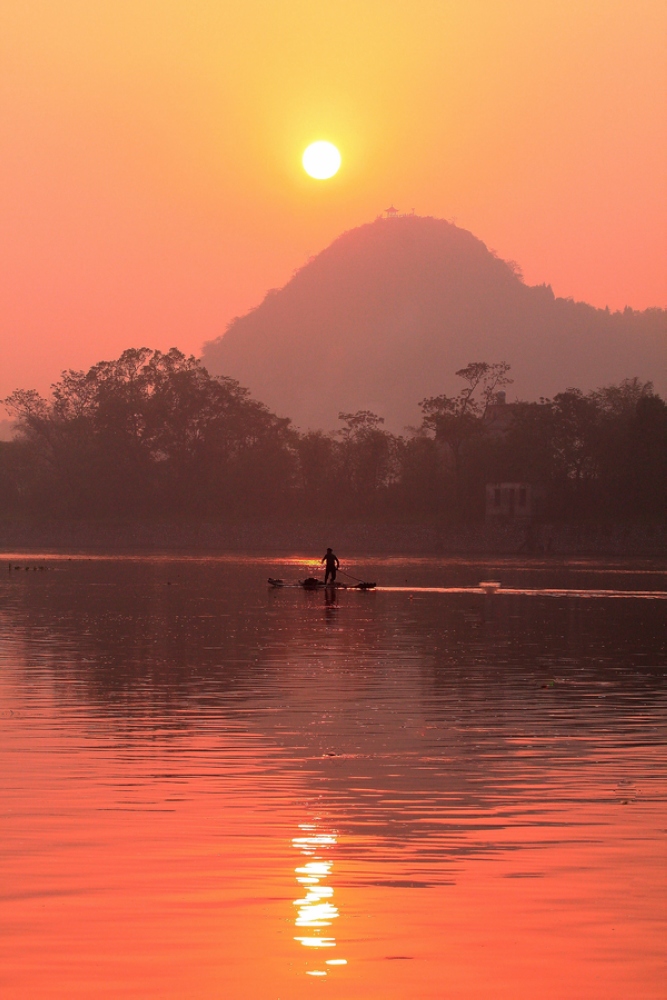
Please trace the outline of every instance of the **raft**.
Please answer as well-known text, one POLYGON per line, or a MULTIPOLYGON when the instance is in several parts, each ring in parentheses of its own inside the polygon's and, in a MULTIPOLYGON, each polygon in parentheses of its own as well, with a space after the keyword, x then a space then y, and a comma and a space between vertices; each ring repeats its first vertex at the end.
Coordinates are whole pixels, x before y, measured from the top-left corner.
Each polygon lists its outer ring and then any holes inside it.
POLYGON ((376 588, 376 583, 363 581, 353 585, 338 581, 325 582, 314 577, 310 577, 300 580, 295 583, 289 583, 279 579, 271 577, 267 579, 270 586, 276 588, 299 588, 307 590, 321 590, 328 589, 337 590, 337 589, 346 590, 350 589, 357 590, 370 590, 376 588))

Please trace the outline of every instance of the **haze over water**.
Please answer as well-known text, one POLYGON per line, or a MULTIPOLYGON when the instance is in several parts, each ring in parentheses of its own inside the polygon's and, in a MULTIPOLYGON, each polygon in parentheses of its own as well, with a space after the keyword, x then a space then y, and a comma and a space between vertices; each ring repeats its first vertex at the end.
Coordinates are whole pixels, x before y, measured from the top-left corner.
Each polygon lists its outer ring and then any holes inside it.
POLYGON ((573 564, 428 560, 343 564, 352 573, 397 589, 329 594, 266 588, 269 574, 292 579, 311 571, 299 560, 18 558, 11 565, 47 567, 5 573, 0 583, 0 762, 4 791, 0 807, 0 991, 4 998, 268 998, 292 1000, 323 994, 333 998, 591 998, 665 997, 667 769, 665 599, 665 565, 573 564), (487 596, 468 590, 484 579, 497 579, 517 593, 487 596))

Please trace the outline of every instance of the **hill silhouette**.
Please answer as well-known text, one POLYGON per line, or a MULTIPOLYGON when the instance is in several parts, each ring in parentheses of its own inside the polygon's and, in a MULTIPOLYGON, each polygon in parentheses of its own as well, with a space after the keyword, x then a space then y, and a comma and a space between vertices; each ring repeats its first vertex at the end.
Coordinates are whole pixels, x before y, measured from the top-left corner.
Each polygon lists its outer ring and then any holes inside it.
POLYGON ((634 376, 655 382, 656 391, 664 395, 667 388, 667 312, 658 310, 611 312, 555 296, 549 286, 526 286, 516 265, 501 260, 471 233, 448 222, 428 217, 381 218, 345 233, 298 271, 282 289, 269 291, 260 306, 231 323, 224 335, 204 345, 203 360, 211 373, 233 376, 279 415, 290 416, 300 428, 335 428, 339 411, 370 410, 386 418, 386 427, 395 430, 420 422, 419 400, 459 389, 454 372, 471 361, 509 362, 515 382, 507 396, 528 399, 552 395, 572 385, 586 390, 634 376))

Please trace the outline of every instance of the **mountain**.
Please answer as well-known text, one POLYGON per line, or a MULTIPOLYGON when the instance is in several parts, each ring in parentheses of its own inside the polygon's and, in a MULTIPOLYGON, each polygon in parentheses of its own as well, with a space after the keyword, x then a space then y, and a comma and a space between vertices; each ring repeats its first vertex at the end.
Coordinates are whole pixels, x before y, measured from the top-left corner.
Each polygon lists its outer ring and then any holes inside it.
POLYGON ((231 323, 224 335, 204 345, 203 360, 211 373, 233 376, 279 415, 290 416, 300 428, 335 428, 339 412, 368 409, 386 418, 386 426, 397 431, 420 421, 419 401, 428 396, 459 391, 460 382, 453 373, 471 361, 510 362, 514 379, 507 398, 537 399, 573 386, 586 390, 633 376, 652 381, 663 396, 667 390, 667 313, 663 310, 611 312, 555 296, 549 286, 526 286, 515 264, 502 261, 471 233, 441 219, 413 216, 384 217, 345 233, 296 273, 282 289, 269 291, 259 306, 231 323))

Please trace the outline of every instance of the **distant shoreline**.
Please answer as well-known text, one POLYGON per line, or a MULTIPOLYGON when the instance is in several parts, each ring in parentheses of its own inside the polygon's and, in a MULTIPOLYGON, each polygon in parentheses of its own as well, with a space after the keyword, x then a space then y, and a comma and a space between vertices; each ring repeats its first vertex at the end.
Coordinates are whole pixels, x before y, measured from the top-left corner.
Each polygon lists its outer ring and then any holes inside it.
POLYGON ((535 524, 529 531, 518 523, 450 525, 368 522, 348 523, 257 519, 250 521, 100 521, 0 521, 0 552, 47 552, 129 554, 187 553, 198 554, 262 554, 273 555, 309 552, 318 553, 323 546, 333 545, 337 550, 360 555, 409 556, 594 556, 667 557, 667 524, 535 524))

